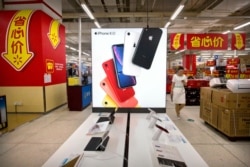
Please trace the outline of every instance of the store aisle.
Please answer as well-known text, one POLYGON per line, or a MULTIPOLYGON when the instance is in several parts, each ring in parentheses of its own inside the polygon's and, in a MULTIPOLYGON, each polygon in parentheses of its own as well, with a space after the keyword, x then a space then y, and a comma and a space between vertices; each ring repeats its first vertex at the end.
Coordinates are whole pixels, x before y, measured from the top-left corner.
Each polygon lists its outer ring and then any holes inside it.
MULTIPOLYGON (((35 120, 21 126, 13 131, 0 136, 0 166, 9 167, 18 167, 22 166, 31 167, 40 167, 80 125, 81 125, 91 112, 91 108, 90 106, 81 112, 75 111, 76 112, 68 111, 67 105, 56 110, 35 120)), ((242 167, 250 166, 250 161, 249 157, 250 153, 250 140, 230 142, 227 138, 206 124, 199 118, 199 106, 186 106, 181 112, 181 118, 179 121, 175 115, 174 106, 170 101, 167 95, 167 113, 169 116, 207 163, 211 167, 225 166, 229 167, 233 166, 242 167)))
POLYGON ((238 140, 234 142, 229 141, 227 137, 226 137, 218 131, 213 128, 209 125, 205 124, 203 120, 199 118, 199 106, 186 106, 181 112, 181 118, 182 119, 178 120, 175 113, 174 106, 170 100, 169 96, 167 96, 167 113, 172 120, 185 136, 197 151, 210 167, 236 167, 234 166, 241 167, 245 167, 250 166, 250 161, 249 157, 250 153, 250 140, 248 139, 242 140, 238 140))

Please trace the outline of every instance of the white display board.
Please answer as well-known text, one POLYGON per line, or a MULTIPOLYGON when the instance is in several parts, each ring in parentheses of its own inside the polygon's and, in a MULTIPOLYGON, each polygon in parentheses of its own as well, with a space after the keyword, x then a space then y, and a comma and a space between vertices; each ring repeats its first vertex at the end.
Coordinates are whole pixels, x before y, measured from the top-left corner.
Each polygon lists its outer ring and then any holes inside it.
MULTIPOLYGON (((102 87, 102 82, 104 78, 107 78, 107 74, 103 68, 103 63, 104 63, 112 58, 114 63, 114 51, 111 46, 122 44, 124 46, 123 49, 124 56, 132 56, 131 58, 127 58, 123 57, 121 64, 123 65, 123 60, 127 61, 132 59, 136 50, 132 48, 128 51, 129 46, 128 45, 132 43, 131 40, 135 42, 137 48, 139 45, 141 36, 144 29, 142 28, 135 28, 131 29, 92 29, 91 35, 92 37, 92 66, 93 82, 92 86, 93 90, 93 108, 112 107, 127 108, 144 108, 148 107, 155 108, 165 108, 166 104, 165 95, 166 97, 166 60, 167 36, 166 29, 157 29, 161 31, 160 37, 158 42, 157 39, 159 36, 156 36, 148 34, 148 38, 144 40, 141 39, 141 43, 146 43, 152 40, 156 40, 157 46, 154 54, 148 55, 146 56, 153 56, 152 64, 146 68, 141 66, 136 65, 131 61, 131 68, 127 68, 127 72, 132 72, 132 73, 136 80, 136 83, 132 86, 121 88, 124 93, 121 93, 117 96, 126 96, 126 89, 133 89, 134 93, 132 97, 117 104, 117 102, 113 99, 109 95, 102 87), (133 37, 133 39, 125 39, 129 31, 131 35, 134 33, 140 35, 136 37, 133 37), (132 68, 134 70, 128 70, 132 68)), ((136 62, 140 64, 140 58, 138 58, 136 62)), ((153 50, 148 48, 150 53, 153 50)), ((141 49, 139 56, 142 51, 143 52, 141 49)), ((141 55, 142 57, 144 56, 142 53, 141 55)), ((148 45, 151 47, 151 44, 148 45)), ((143 59, 142 62, 143 65, 143 59)))

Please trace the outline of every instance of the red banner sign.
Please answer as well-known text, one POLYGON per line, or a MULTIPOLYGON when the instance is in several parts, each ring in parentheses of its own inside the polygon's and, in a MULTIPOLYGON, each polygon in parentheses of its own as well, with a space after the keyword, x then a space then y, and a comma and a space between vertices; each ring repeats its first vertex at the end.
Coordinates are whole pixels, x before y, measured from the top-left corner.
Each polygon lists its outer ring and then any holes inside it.
POLYGON ((178 33, 173 33, 175 34, 170 34, 170 49, 173 50, 183 50, 184 48, 184 34, 178 33))
POLYGON ((227 61, 227 65, 238 65, 240 60, 239 58, 228 58, 227 61))
POLYGON ((245 49, 246 41, 246 34, 238 33, 234 33, 233 35, 232 33, 232 38, 231 42, 232 41, 231 45, 231 49, 234 50, 243 50, 245 49))
POLYGON ((219 77, 219 71, 215 70, 213 70, 212 73, 213 77, 219 77))
POLYGON ((243 79, 250 79, 250 69, 246 71, 240 73, 240 78, 243 79))
POLYGON ((187 34, 187 49, 192 50, 227 50, 228 48, 228 35, 222 34, 187 34))
POLYGON ((0 72, 1 76, 0 85, 3 86, 41 86, 52 85, 66 82, 66 70, 65 47, 65 27, 57 21, 52 18, 41 10, 31 11, 33 10, 25 10, 15 11, 0 11, 0 62, 0 72))
POLYGON ((204 72, 205 74, 205 76, 211 76, 211 71, 206 69, 204 72))
POLYGON ((226 72, 228 74, 238 74, 239 72, 239 70, 237 69, 227 69, 226 72))
POLYGON ((206 62, 206 66, 215 66, 216 64, 215 60, 209 60, 206 62))

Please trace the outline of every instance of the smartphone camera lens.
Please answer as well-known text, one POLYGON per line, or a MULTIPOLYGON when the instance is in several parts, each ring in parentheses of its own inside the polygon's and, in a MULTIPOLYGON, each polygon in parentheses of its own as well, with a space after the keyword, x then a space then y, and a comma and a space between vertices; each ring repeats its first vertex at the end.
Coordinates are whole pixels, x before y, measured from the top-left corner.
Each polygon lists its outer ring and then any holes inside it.
POLYGON ((130 34, 128 31, 127 35, 129 36, 130 34))

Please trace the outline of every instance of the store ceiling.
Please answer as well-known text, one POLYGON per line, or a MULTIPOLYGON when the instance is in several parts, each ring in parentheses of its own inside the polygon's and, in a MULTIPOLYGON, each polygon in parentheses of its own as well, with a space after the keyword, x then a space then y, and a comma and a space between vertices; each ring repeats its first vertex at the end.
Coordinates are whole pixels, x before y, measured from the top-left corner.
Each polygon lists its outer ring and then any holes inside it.
MULTIPOLYGON (((66 28, 66 44, 71 47, 78 49, 79 25, 79 18, 81 18, 81 23, 82 30, 81 39, 82 50, 90 55, 82 54, 82 59, 87 65, 91 65, 91 29, 96 27, 93 20, 89 19, 80 4, 85 3, 90 9, 102 28, 140 28, 148 26, 151 27, 159 27, 163 28, 173 13, 180 4, 181 3, 185 2, 185 6, 183 10, 171 24, 168 29, 168 33, 221 33, 228 30, 233 30, 233 28, 243 23, 250 21, 250 0, 167 0, 62 0, 62 13, 63 23, 66 28)), ((250 51, 250 24, 248 26, 238 30, 237 32, 242 32, 247 34, 247 50, 239 53, 243 54, 248 54, 250 51)), ((78 56, 78 52, 68 48, 67 47, 66 52, 68 56, 68 61, 76 60, 78 56)), ((172 60, 181 57, 168 50, 168 58, 172 60)), ((194 52, 198 55, 205 53, 215 54, 216 52, 206 51, 200 52, 194 52)), ((229 55, 235 53, 232 51, 227 51, 229 55)), ((225 55, 225 51, 220 53, 225 55)), ((190 51, 185 51, 186 53, 190 53, 190 51)))

